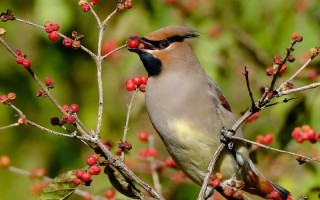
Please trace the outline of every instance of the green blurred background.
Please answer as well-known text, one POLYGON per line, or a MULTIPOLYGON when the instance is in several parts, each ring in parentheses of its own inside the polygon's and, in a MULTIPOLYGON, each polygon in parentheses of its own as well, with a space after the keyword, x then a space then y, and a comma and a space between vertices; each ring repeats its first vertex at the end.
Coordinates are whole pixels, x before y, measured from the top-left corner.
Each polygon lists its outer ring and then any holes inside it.
MULTIPOLYGON (((246 86, 242 73, 244 65, 248 67, 254 97, 259 98, 261 86, 267 86, 270 80, 265 74, 266 67, 272 65, 272 59, 275 54, 283 56, 290 41, 290 33, 297 32, 304 36, 304 41, 295 48, 296 63, 288 64, 287 74, 279 79, 286 80, 305 60, 309 49, 320 44, 320 4, 318 0, 271 0, 267 1, 205 0, 177 0, 175 4, 168 0, 133 0, 133 8, 117 14, 109 23, 103 40, 105 50, 124 44, 128 37, 133 34, 142 35, 168 25, 184 25, 194 27, 201 32, 200 38, 190 42, 204 68, 218 83, 228 99, 235 113, 239 116, 250 104, 246 86)), ((90 130, 96 128, 98 98, 95 66, 89 55, 80 50, 65 49, 60 42, 51 42, 44 31, 15 21, 0 24, 8 33, 3 37, 13 49, 22 49, 32 61, 32 68, 43 81, 46 76, 51 76, 57 87, 51 91, 61 104, 77 103, 80 107, 79 117, 90 130)), ((0 131, 0 155, 7 155, 11 157, 13 166, 29 170, 36 166, 44 167, 48 172, 48 176, 54 177, 63 172, 83 167, 87 156, 92 154, 92 150, 76 140, 50 135, 32 127, 22 126, 0 131)), ((287 103, 272 107, 261 112, 259 120, 245 125, 245 137, 254 140, 258 134, 273 133, 277 139, 272 146, 303 154, 319 157, 319 144, 304 143, 299 145, 291 139, 291 132, 294 127, 309 123, 315 130, 320 131, 320 98, 319 89, 292 95, 298 99, 287 103)), ((103 71, 105 110, 103 119, 102 138, 116 142, 122 137, 128 103, 132 95, 124 87, 125 80, 132 77, 146 74, 137 55, 129 53, 125 48, 103 62, 103 71)), ((95 52, 97 47, 97 26, 91 13, 83 13, 77 1, 61 0, 1 0, 0 11, 4 12, 9 7, 18 18, 29 20, 41 25, 48 20, 60 24, 60 32, 70 36, 73 29, 85 35, 82 44, 95 52)), ((21 66, 17 65, 12 55, 4 48, 0 46, 0 94, 14 92, 18 95, 15 104, 26 114, 28 119, 55 130, 60 130, 50 125, 50 118, 56 116, 60 117, 60 113, 49 100, 34 96, 38 86, 21 66)), ((318 199, 320 174, 319 163, 312 163, 299 166, 293 157, 262 149, 255 155, 258 167, 263 174, 291 191, 295 200, 304 193, 311 199, 318 199)), ((146 148, 147 144, 140 142, 137 137, 138 133, 143 130, 155 136, 159 159, 167 157, 167 153, 152 127, 147 116, 144 105, 144 95, 140 92, 135 101, 135 106, 132 113, 128 140, 134 145, 127 157, 127 163, 142 179, 151 184, 149 165, 140 159, 138 153, 141 148, 146 148)), ((31 180, 26 177, 0 169, 0 200, 36 199, 29 191, 37 181, 31 180)), ((163 169, 161 176, 164 196, 168 199, 196 199, 199 188, 187 180, 180 184, 174 184, 175 170, 163 169)), ((319 71, 319 61, 315 60, 309 68, 303 72, 295 82, 297 87, 319 80, 311 75, 319 71)), ((95 194, 103 195, 106 189, 110 188, 110 183, 103 174, 95 178, 91 187, 83 188, 95 194)), ((0 105, 0 127, 17 121, 16 113, 7 106, 0 105)), ((107 16, 115 7, 115 1, 100 0, 95 9, 101 18, 107 16)), ((76 195, 71 199, 82 199, 76 195)))

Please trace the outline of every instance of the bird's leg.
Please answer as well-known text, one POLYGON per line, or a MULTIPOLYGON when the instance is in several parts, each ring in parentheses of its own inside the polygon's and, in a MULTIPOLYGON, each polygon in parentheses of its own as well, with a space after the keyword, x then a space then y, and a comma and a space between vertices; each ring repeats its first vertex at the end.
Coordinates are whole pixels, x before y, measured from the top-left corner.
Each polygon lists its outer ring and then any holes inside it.
POLYGON ((231 153, 235 159, 236 163, 237 162, 239 170, 244 164, 244 160, 241 154, 237 152, 235 148, 234 147, 234 142, 230 135, 230 133, 234 133, 235 131, 231 129, 228 129, 228 130, 223 127, 223 128, 220 133, 221 133, 220 138, 221 143, 223 143, 227 145, 228 149, 231 153))
POLYGON ((226 130, 224 126, 220 132, 221 133, 220 138, 220 142, 225 144, 227 145, 229 150, 235 149, 232 147, 234 147, 234 143, 233 138, 232 140, 230 134, 229 136, 229 132, 230 132, 234 133, 235 131, 231 129, 226 130))

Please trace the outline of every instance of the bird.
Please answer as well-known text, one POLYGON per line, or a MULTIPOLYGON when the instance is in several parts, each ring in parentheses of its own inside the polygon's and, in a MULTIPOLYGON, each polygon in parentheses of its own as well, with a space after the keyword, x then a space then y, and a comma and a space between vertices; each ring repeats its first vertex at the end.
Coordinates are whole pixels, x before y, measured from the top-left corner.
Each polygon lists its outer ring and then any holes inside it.
MULTIPOLYGON (((128 50, 138 54, 148 75, 148 80, 145 95, 145 102, 148 115, 153 126, 163 142, 167 150, 180 169, 195 183, 201 186, 206 175, 208 166, 215 152, 221 143, 221 131, 226 127, 231 128, 237 120, 226 98, 219 87, 205 72, 187 40, 199 37, 199 33, 196 29, 184 26, 168 26, 157 30, 142 37, 133 35, 130 40, 138 41, 137 45, 129 45, 128 50)), ((281 200, 292 199, 289 191, 265 178, 257 169, 250 159, 247 144, 237 140, 231 149, 225 148, 220 155, 213 171, 222 174, 223 178, 219 192, 228 199, 237 199, 224 194, 223 188, 232 185, 236 180, 243 184, 243 191, 265 198, 275 191, 281 200)), ((213 186, 209 184, 206 189, 206 200, 215 192, 213 186)), ((236 130, 236 136, 242 137, 242 130, 236 130)))

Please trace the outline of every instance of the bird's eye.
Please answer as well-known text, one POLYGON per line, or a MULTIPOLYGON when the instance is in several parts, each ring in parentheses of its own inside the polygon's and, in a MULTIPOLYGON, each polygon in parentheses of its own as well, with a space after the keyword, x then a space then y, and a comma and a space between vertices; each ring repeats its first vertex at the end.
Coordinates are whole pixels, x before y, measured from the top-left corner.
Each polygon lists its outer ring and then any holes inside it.
POLYGON ((161 48, 166 48, 170 46, 171 42, 168 40, 161 40, 160 43, 159 42, 161 48))

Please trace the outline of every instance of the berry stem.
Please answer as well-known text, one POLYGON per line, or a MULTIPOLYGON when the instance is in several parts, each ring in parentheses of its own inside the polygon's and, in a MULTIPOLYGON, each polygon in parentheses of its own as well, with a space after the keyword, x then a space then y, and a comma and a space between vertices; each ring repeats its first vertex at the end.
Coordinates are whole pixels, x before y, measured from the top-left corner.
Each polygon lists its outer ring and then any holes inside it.
MULTIPOLYGON (((158 193, 158 194, 162 195, 162 190, 159 178, 159 173, 158 175, 157 168, 158 166, 157 161, 154 156, 150 156, 149 155, 148 160, 150 164, 151 171, 153 182, 155 189, 158 193)), ((149 149, 155 148, 154 143, 154 139, 153 135, 149 135, 148 139, 149 149)))
MULTIPOLYGON (((125 125, 123 135, 122 142, 125 142, 126 140, 127 135, 128 133, 129 127, 129 123, 131 112, 133 107, 133 103, 136 95, 139 90, 140 89, 135 89, 135 90, 132 95, 131 99, 128 105, 127 106, 127 112, 125 125)), ((121 160, 124 161, 124 153, 122 150, 121 155, 121 160)))
POLYGON ((292 152, 282 150, 265 145, 260 143, 256 142, 243 138, 238 137, 236 136, 232 136, 232 139, 243 141, 247 143, 248 143, 259 146, 260 147, 271 150, 276 151, 282 153, 288 154, 294 156, 303 158, 305 162, 313 161, 320 162, 320 158, 315 158, 309 157, 299 154, 292 152))

